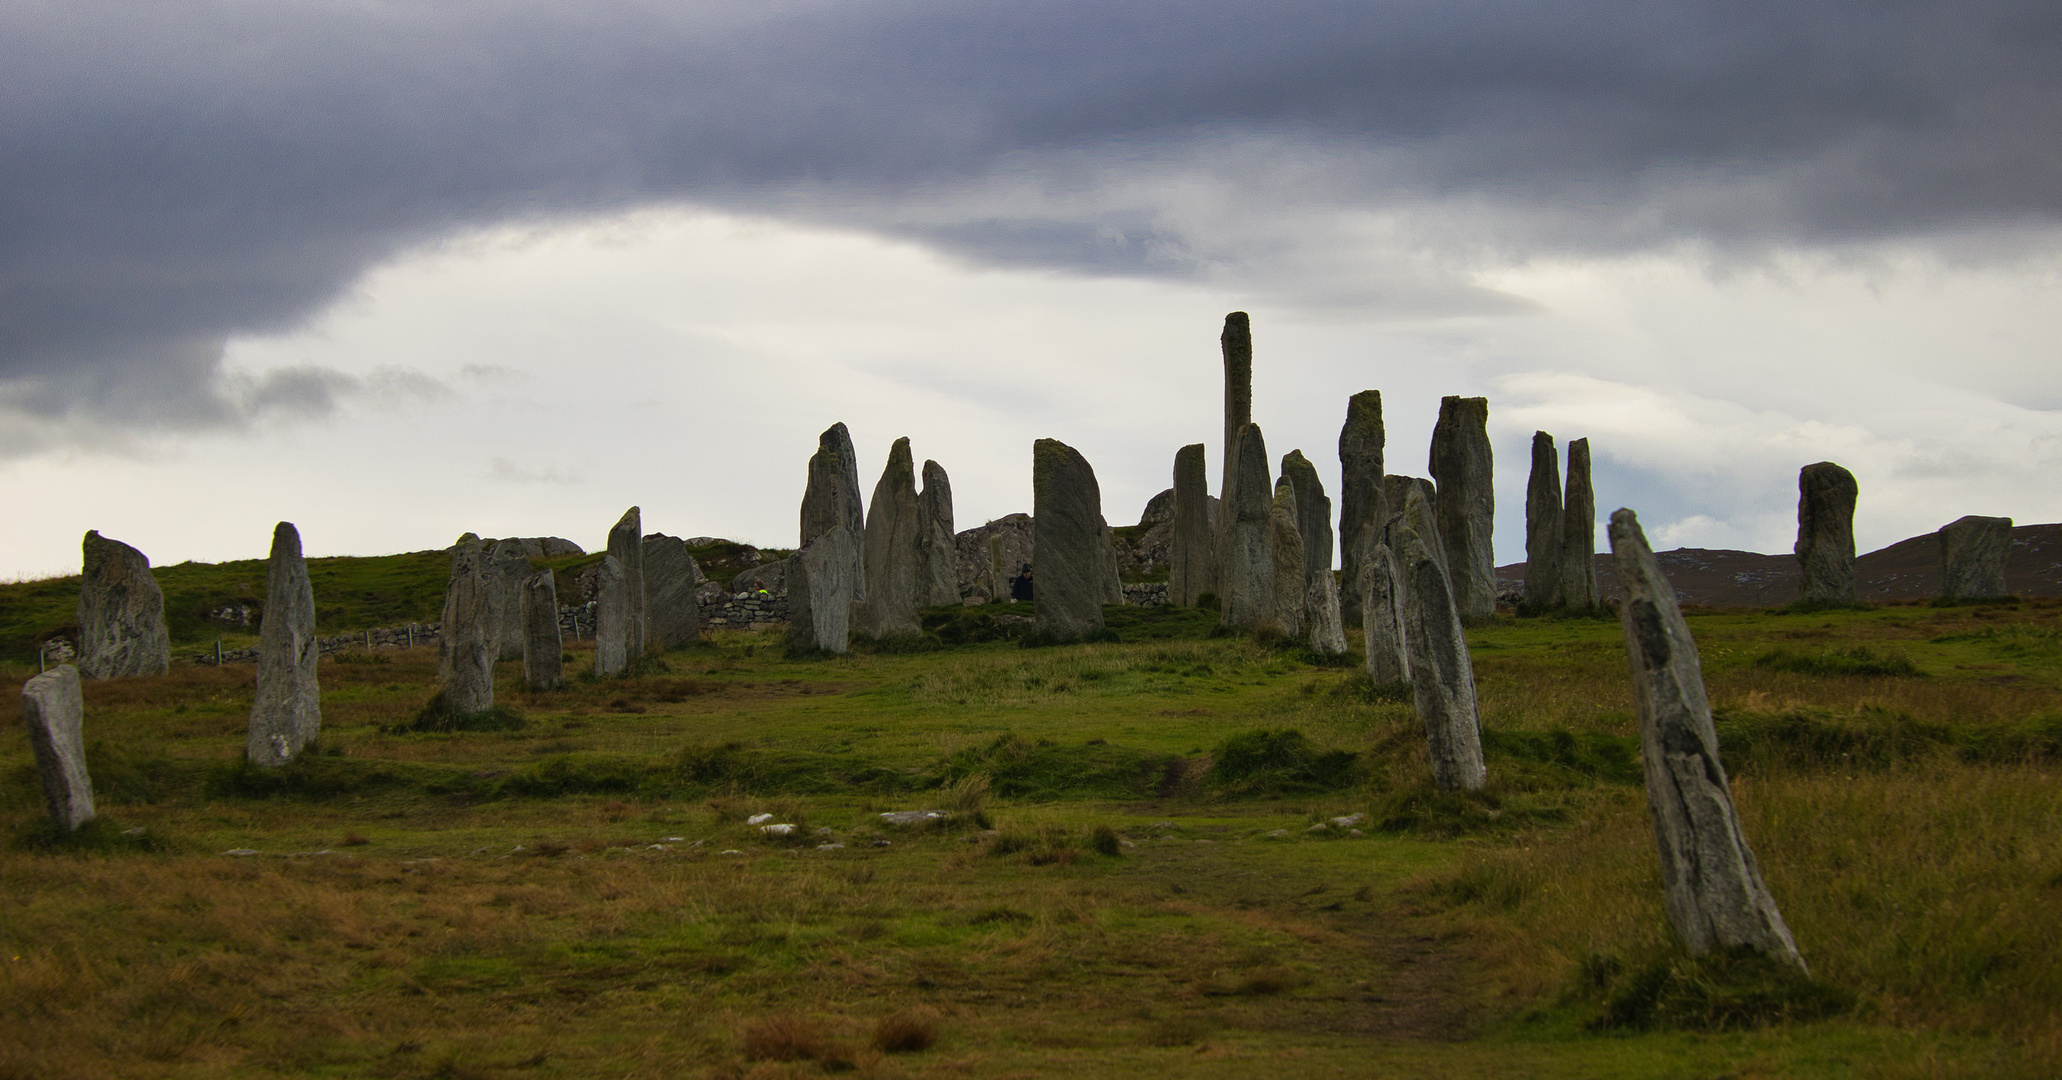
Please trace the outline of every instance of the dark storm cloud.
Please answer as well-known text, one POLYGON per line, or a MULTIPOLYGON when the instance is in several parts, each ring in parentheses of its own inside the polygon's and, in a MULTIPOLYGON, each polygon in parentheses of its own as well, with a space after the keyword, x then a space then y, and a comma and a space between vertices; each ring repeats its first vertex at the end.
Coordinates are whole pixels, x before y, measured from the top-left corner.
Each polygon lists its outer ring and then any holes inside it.
POLYGON ((953 193, 1006 182, 1077 196, 1170 169, 1223 169, 1254 219, 1287 207, 1365 208, 1437 216, 1457 237, 1519 250, 1615 251, 1687 240, 1738 246, 1839 243, 2053 221, 2062 211, 2062 9, 2052 3, 1137 2, 921 0, 691 4, 71 3, 19 4, 0 14, 0 376, 16 416, 59 418, 83 412, 175 427, 239 421, 264 410, 321 413, 339 393, 332 377, 305 372, 262 392, 223 381, 219 345, 229 334, 287 329, 319 310, 365 268, 413 243, 493 221, 550 219, 671 201, 793 214, 907 234, 966 257, 1113 273, 1179 274, 1192 270, 1192 244, 1139 193, 954 210, 953 193))

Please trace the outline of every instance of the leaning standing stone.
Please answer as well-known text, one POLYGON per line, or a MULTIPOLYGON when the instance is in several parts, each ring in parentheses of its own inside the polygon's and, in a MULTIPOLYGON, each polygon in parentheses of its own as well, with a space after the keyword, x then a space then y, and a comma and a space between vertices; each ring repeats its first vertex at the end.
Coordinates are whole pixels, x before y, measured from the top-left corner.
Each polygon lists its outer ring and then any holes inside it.
POLYGON ((863 534, 863 560, 867 587, 860 608, 859 632, 876 639, 917 636, 921 631, 917 599, 920 528, 918 501, 910 443, 906 436, 893 442, 887 463, 873 493, 863 534))
POLYGON ((1753 853, 1741 831, 1719 750, 1696 647, 1670 587, 1662 574, 1633 512, 1622 508, 1611 516, 1609 532, 1616 572, 1623 599, 1620 610, 1640 722, 1646 788, 1662 866, 1666 908, 1674 928, 1691 953, 1743 946, 1803 969, 1804 963, 1762 878, 1753 853))
POLYGON ((1799 600, 1806 603, 1853 604, 1857 601, 1853 520, 1859 488, 1851 472, 1830 461, 1804 466, 1799 478, 1798 534, 1794 548, 1803 573, 1799 600))
POLYGON ((857 537, 841 523, 816 538, 797 552, 789 569, 788 592, 790 607, 790 644, 803 648, 842 654, 848 650, 853 602, 855 554, 860 546, 857 537))
POLYGON ((562 679, 563 648, 553 572, 545 569, 531 575, 523 583, 519 607, 520 621, 524 636, 523 667, 526 686, 533 691, 549 691, 559 689, 562 679))
POLYGON ((630 659, 627 647, 631 614, 629 583, 621 563, 612 554, 605 556, 596 568, 596 607, 594 672, 597 677, 611 677, 621 675, 627 670, 630 659))
POLYGON ((1574 611, 1592 611, 1601 606, 1595 559, 1595 503, 1592 486, 1590 448, 1587 437, 1569 442, 1562 516, 1561 593, 1563 602, 1574 611))
POLYGON ((860 489, 857 457, 846 426, 840 421, 820 434, 818 451, 808 461, 806 489, 800 511, 800 534, 797 547, 804 547, 836 526, 844 526, 855 542, 851 549, 852 565, 840 574, 854 592, 854 604, 864 599, 865 588, 862 546, 857 542, 864 534, 864 505, 860 489))
POLYGON ((79 672, 89 678, 102 679, 128 676, 165 674, 169 667, 169 639, 164 618, 162 594, 151 572, 148 559, 133 547, 89 531, 84 535, 81 590, 77 606, 79 630, 79 672))
POLYGON ((61 665, 27 680, 21 691, 21 716, 27 729, 52 822, 61 831, 70 833, 95 817, 94 797, 86 766, 82 731, 83 707, 79 673, 72 665, 61 665))
POLYGON ((1363 564, 1362 581, 1365 590, 1361 607, 1367 671, 1370 679, 1376 685, 1393 685, 1410 681, 1410 671, 1403 626, 1403 600, 1399 587, 1399 575, 1393 551, 1387 542, 1380 542, 1371 547, 1363 564))
POLYGON ((1274 620, 1283 634, 1292 638, 1302 636, 1308 586, 1305 577, 1305 547, 1298 528, 1299 510, 1293 483, 1285 476, 1277 483, 1270 515, 1270 544, 1273 568, 1272 585, 1275 601, 1274 620))
POLYGON ((1276 617, 1274 557, 1271 546, 1273 501, 1264 436, 1258 425, 1248 423, 1241 428, 1234 442, 1234 463, 1228 497, 1222 508, 1219 575, 1223 625, 1243 630, 1255 630, 1276 617))
POLYGON ((450 716, 462 718, 487 713, 493 709, 493 674, 499 652, 498 637, 500 630, 494 604, 502 587, 500 571, 488 565, 478 536, 466 532, 453 547, 450 572, 439 637, 439 690, 450 716))
POLYGON ((1430 469, 1438 491, 1436 510, 1440 535, 1446 550, 1445 562, 1458 610, 1464 620, 1487 619, 1495 614, 1496 590, 1492 536, 1494 514, 1493 455, 1486 429, 1488 411, 1486 398, 1443 397, 1431 444, 1430 469))
POLYGON ((1344 618, 1349 623, 1361 620, 1361 607, 1365 586, 1360 580, 1366 558, 1391 514, 1384 491, 1385 439, 1380 391, 1371 390, 1358 393, 1349 398, 1347 416, 1339 437, 1339 454, 1341 466, 1340 515, 1338 534, 1344 592, 1344 618))
POLYGON ((647 649, 656 652, 681 648, 696 643, 700 632, 699 606, 695 593, 697 586, 697 567, 683 539, 663 534, 651 534, 641 540, 643 566, 647 649))
POLYGON ((1194 606, 1203 594, 1217 592, 1214 532, 1210 520, 1204 444, 1191 444, 1178 450, 1173 469, 1173 521, 1170 547, 1169 602, 1181 606, 1194 606))
POLYGON ((1458 611, 1444 570, 1423 537, 1432 514, 1419 493, 1413 491, 1397 524, 1392 527, 1404 601, 1403 635, 1407 649, 1416 711, 1425 729, 1435 785, 1445 790, 1477 790, 1486 782, 1474 677, 1458 611))
POLYGON ((645 655, 648 632, 642 546, 641 509, 633 505, 609 532, 607 551, 620 565, 624 577, 626 609, 621 632, 621 641, 626 664, 634 664, 645 655))
POLYGON ((1527 491, 1526 516, 1527 530, 1526 537, 1525 604, 1529 611, 1540 612, 1563 607, 1562 586, 1562 562, 1564 539, 1562 488, 1558 455, 1553 437, 1544 431, 1538 431, 1533 438, 1531 468, 1527 491))
POLYGON ((1311 586, 1304 615, 1305 625, 1305 640, 1312 650, 1322 656, 1343 656, 1348 650, 1341 618, 1341 606, 1337 580, 1329 569, 1317 577, 1311 586))
POLYGON ((521 540, 501 539, 486 553, 485 568, 491 603, 490 625, 496 660, 520 660, 523 654, 524 630, 520 609, 523 584, 530 574, 530 563, 525 544, 521 540))
POLYGON ((944 606, 960 604, 961 600, 957 568, 957 552, 952 492, 947 472, 936 461, 926 460, 922 470, 923 486, 918 498, 918 602, 920 606, 944 606))
POLYGON ((1105 628, 1102 606, 1112 565, 1105 538, 1107 524, 1101 513, 1100 488, 1092 467, 1075 449, 1054 439, 1039 439, 1033 447, 1035 583, 1033 598, 1038 631, 1057 641, 1074 640, 1105 628))
POLYGON ((290 522, 277 524, 270 553, 265 603, 261 621, 254 702, 247 735, 247 759, 254 765, 273 767, 289 764, 318 735, 320 723, 320 696, 317 672, 319 653, 312 589, 296 528, 290 522))
POLYGON ((1941 599, 1952 601, 2002 598, 2008 595, 2005 579, 2005 565, 2013 524, 2011 517, 1964 516, 1938 530, 1943 566, 1941 599))

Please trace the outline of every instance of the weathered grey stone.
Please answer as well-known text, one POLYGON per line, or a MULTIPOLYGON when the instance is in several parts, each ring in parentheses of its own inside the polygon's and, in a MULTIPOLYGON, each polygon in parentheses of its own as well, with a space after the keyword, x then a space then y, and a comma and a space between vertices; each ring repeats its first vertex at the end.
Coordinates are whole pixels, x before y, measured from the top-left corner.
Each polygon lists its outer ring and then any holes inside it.
POLYGON ((1585 611, 1598 609, 1603 602, 1599 590, 1595 557, 1595 503, 1592 485, 1589 439, 1583 438, 1569 442, 1562 519, 1561 589, 1563 602, 1571 609, 1585 611))
POLYGON ((1072 448, 1056 440, 1040 439, 1033 444, 1034 526, 1036 552, 1034 601, 1038 632, 1056 641, 1074 640, 1104 628, 1103 609, 1112 565, 1101 507, 1099 485, 1090 463, 1072 448))
POLYGON ((1282 474, 1294 489, 1298 531, 1303 550, 1304 581, 1301 590, 1303 609, 1299 619, 1308 645, 1322 655, 1338 655, 1345 651, 1338 583, 1333 575, 1334 537, 1331 515, 1331 502, 1313 465, 1297 450, 1283 457, 1282 474))
POLYGON ((641 539, 648 652, 661 652, 694 644, 700 636, 700 613, 696 593, 700 572, 683 539, 663 534, 651 534, 641 539))
POLYGON ((1538 431, 1534 435, 1526 507, 1526 535, 1525 606, 1532 611, 1545 611, 1564 607, 1562 591, 1562 561, 1564 541, 1564 526, 1559 458, 1553 437, 1548 432, 1538 431))
POLYGON ((1384 488, 1385 433, 1380 391, 1368 390, 1349 397, 1347 415, 1339 437, 1339 455, 1342 469, 1338 536, 1344 595, 1343 619, 1349 623, 1362 622, 1361 603, 1367 587, 1360 581, 1363 565, 1391 514, 1384 488))
POLYGON ((315 606, 298 533, 291 523, 281 522, 276 526, 269 558, 265 603, 260 628, 254 702, 247 734, 247 759, 254 765, 273 767, 287 765, 318 736, 320 724, 320 696, 318 678, 319 642, 315 632, 315 606))
POLYGON ((1277 482, 1270 514, 1270 547, 1273 568, 1274 622, 1283 634, 1289 637, 1299 637, 1303 632, 1308 585, 1305 574, 1304 545, 1298 526, 1299 510, 1293 483, 1286 475, 1277 482))
POLYGON ((560 688, 563 675, 563 647, 553 571, 546 570, 534 573, 523 581, 518 608, 518 620, 523 631, 524 649, 522 658, 525 683, 531 691, 551 691, 560 688))
POLYGON ((918 499, 918 605, 937 606, 958 604, 961 599, 957 570, 957 551, 952 492, 947 472, 933 460, 926 460, 922 469, 923 487, 918 499))
POLYGON ((1367 673, 1375 685, 1392 685, 1410 681, 1409 659, 1404 635, 1403 600, 1394 553, 1386 540, 1370 547, 1362 568, 1361 580, 1365 590, 1361 610, 1367 673))
POLYGON ((524 631, 520 611, 523 583, 531 573, 530 561, 521 540, 508 539, 495 542, 485 555, 485 570, 489 591, 489 622, 496 660, 520 660, 523 654, 524 631))
MULTIPOLYGON (((792 559, 783 559, 759 565, 736 574, 730 582, 728 592, 757 592, 762 590, 771 596, 786 596, 789 590, 789 573, 792 567, 792 559)), ((698 586, 707 580, 697 565, 694 572, 698 586)))
MULTIPOLYGON (((1433 556, 1445 566, 1446 548, 1437 528, 1437 488, 1430 479, 1390 474, 1384 477, 1385 500, 1391 517, 1384 523, 1386 536, 1396 519, 1402 515, 1412 490, 1419 494, 1428 512, 1414 527, 1425 540, 1433 556)), ((1397 542, 1391 536, 1387 541, 1395 555, 1397 542)))
POLYGON ((1101 531, 1101 542, 1098 547, 1098 554, 1103 561, 1100 577, 1102 585, 1102 603, 1121 605, 1125 603, 1120 567, 1121 556, 1118 551, 1115 530, 1106 523, 1101 531))
POLYGON ((1662 574, 1633 512, 1622 508, 1612 515, 1608 529, 1622 602, 1620 610, 1640 724, 1645 782, 1663 873, 1665 907, 1676 932, 1691 953, 1744 946, 1802 969, 1804 964, 1777 907, 1764 884, 1753 853, 1741 831, 1720 755, 1697 650, 1670 586, 1662 574))
POLYGON ((1224 502, 1219 540, 1219 592, 1223 625, 1253 631, 1273 621, 1276 615, 1274 559, 1271 542, 1273 501, 1264 436, 1258 425, 1248 424, 1241 428, 1233 444, 1235 459, 1228 495, 1224 502))
POLYGON ((1487 781, 1480 740, 1480 725, 1473 673, 1460 618, 1446 575, 1424 537, 1432 515, 1420 492, 1413 490, 1398 521, 1389 530, 1399 567, 1403 598, 1403 631, 1416 711, 1425 728, 1434 781, 1443 790, 1477 790, 1487 781))
POLYGON ((856 453, 845 425, 840 422, 834 424, 820 435, 819 448, 808 463, 807 489, 801 506, 799 545, 805 547, 817 537, 840 525, 847 529, 854 541, 851 551, 853 563, 840 577, 852 592, 855 605, 863 601, 866 589, 864 577, 863 546, 865 505, 862 499, 856 453))
POLYGON ((1172 522, 1174 515, 1174 491, 1171 487, 1158 493, 1151 498, 1142 512, 1138 524, 1148 526, 1172 522))
POLYGON ((596 601, 594 672, 597 677, 614 677, 625 673, 631 660, 628 650, 632 613, 629 581, 621 562, 612 553, 605 556, 596 567, 596 601))
POLYGON ((58 829, 70 833, 96 816, 94 797, 86 765, 83 738, 83 704, 79 672, 73 665, 61 665, 28 679, 22 686, 20 712, 28 733, 51 820, 58 829))
POLYGON ((77 605, 79 672, 89 678, 102 679, 128 676, 165 674, 169 667, 169 639, 164 617, 162 593, 151 572, 148 558, 134 548, 91 531, 84 534, 81 589, 77 605))
POLYGON ((920 524, 913 461, 908 438, 899 438, 893 443, 883 472, 873 492, 863 533, 864 569, 867 585, 859 613, 858 632, 877 639, 915 636, 921 632, 917 597, 920 524))
POLYGON ((1224 467, 1219 496, 1229 503, 1235 463, 1235 448, 1240 430, 1251 422, 1253 350, 1249 317, 1246 312, 1238 311, 1226 314, 1220 340, 1225 379, 1223 460, 1224 467))
POLYGON ((1314 652, 1324 656, 1342 656, 1348 651, 1341 618, 1341 606, 1337 579, 1328 568, 1316 578, 1309 587, 1304 615, 1304 634, 1306 642, 1314 652))
POLYGON ((1942 559, 1942 599, 1953 601, 2000 598, 2008 595, 2005 579, 2005 565, 2013 524, 2011 517, 1964 516, 1938 530, 1942 559))
POLYGON ((607 551, 620 564, 623 574, 627 606, 622 627, 622 647, 626 664, 635 664, 645 654, 648 631, 643 565, 641 509, 633 505, 609 532, 607 551))
POLYGON ((1021 568, 1034 562, 1035 540, 1032 518, 1026 514, 1010 514, 956 534, 955 543, 958 588, 965 598, 1006 603, 1010 598, 1011 584, 1021 568))
POLYGON ((477 535, 466 532, 452 548, 451 571, 444 604, 439 639, 439 690, 450 715, 461 718, 487 713, 494 708, 493 675, 498 656, 500 571, 489 566, 477 535))
POLYGON ((795 556, 789 569, 790 642, 798 647, 842 654, 848 650, 856 563, 854 556, 860 547, 859 538, 843 524, 835 525, 804 546, 795 556))
POLYGON ((1435 511, 1446 554, 1445 561, 1458 611, 1466 621, 1493 617, 1497 598, 1492 538, 1494 513, 1493 454, 1486 428, 1488 410, 1486 398, 1442 397, 1440 413, 1431 441, 1430 470, 1439 491, 1435 511))
POLYGON ((1810 603, 1854 604, 1857 600, 1853 520, 1859 489, 1851 472, 1830 461, 1804 466, 1799 475, 1798 534, 1794 549, 1803 573, 1799 601, 1810 603))
POLYGON ((1203 594, 1216 592, 1217 567, 1214 531, 1210 519, 1204 444, 1190 444, 1177 451, 1173 473, 1173 532, 1170 556, 1169 601, 1179 606, 1194 606, 1203 594))

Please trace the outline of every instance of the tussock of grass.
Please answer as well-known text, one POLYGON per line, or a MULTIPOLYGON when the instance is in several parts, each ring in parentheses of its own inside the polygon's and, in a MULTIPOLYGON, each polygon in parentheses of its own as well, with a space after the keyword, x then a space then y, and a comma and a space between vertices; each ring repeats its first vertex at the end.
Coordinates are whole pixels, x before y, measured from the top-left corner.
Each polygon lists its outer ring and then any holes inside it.
POLYGON ((939 1036, 939 1020, 936 1011, 926 1008, 896 1011, 883 1018, 876 1024, 871 1040, 872 1047, 879 1052, 889 1054, 915 1053, 930 1049, 937 1043, 939 1036))
POLYGON ((445 692, 439 689, 407 724, 395 726, 394 732, 448 733, 462 731, 484 732, 521 730, 527 720, 516 711, 500 704, 481 712, 461 715, 452 710, 445 692))
POLYGON ((1824 676, 1918 677, 1926 674, 1901 652, 1878 649, 1864 644, 1809 653, 1778 647, 1755 659, 1755 666, 1770 670, 1824 676))
POLYGON ((1297 729, 1255 729, 1229 737, 1216 747, 1208 779, 1217 790, 1231 796, 1262 793, 1338 791, 1358 783, 1364 776, 1357 753, 1343 750, 1320 750, 1297 729))
MULTIPOLYGON (((1620 1029, 1721 1031, 1823 1019, 1852 1012, 1857 1002, 1855 994, 1812 977, 1788 965, 1747 950, 1732 950, 1695 957, 1676 955, 1659 958, 1636 971, 1605 980, 1602 1010, 1589 1026, 1596 1030, 1620 1029)), ((1610 963, 1588 964, 1591 979, 1610 970, 1610 963)))

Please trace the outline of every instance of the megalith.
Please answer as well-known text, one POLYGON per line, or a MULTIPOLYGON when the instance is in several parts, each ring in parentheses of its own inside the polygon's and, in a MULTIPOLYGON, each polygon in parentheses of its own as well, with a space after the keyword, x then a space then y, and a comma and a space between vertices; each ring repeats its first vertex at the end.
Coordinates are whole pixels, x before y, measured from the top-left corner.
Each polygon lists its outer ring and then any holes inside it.
POLYGON ((640 507, 632 506, 609 532, 607 554, 616 559, 621 568, 624 580, 626 608, 620 631, 622 636, 621 646, 626 665, 635 664, 645 654, 648 629, 644 580, 641 517, 640 507))
POLYGON ((629 624, 632 617, 628 576, 621 562, 612 554, 607 554, 595 568, 596 600, 594 674, 604 678, 622 675, 628 670, 631 659, 628 649, 630 638, 629 624))
POLYGON ((2002 598, 2008 595, 2005 579, 2005 566, 2013 525, 2011 517, 1963 516, 1938 530, 1942 561, 1941 600, 1956 601, 2002 598))
POLYGON ((1563 494, 1559 457, 1553 435, 1537 430, 1533 438, 1526 507, 1526 536, 1525 607, 1536 612, 1564 607, 1562 563, 1564 545, 1563 494))
POLYGON ((699 606, 696 596, 698 569, 684 539, 656 533, 643 537, 641 542, 643 567, 647 650, 656 653, 692 645, 698 640, 700 632, 699 606))
POLYGON ((1403 630, 1416 712, 1425 729, 1435 785, 1445 790, 1476 790, 1486 782, 1474 677, 1460 618, 1445 572, 1425 538, 1432 515, 1419 492, 1413 490, 1390 534, 1399 566, 1404 615, 1403 630))
POLYGON ((274 767, 287 765, 318 736, 320 724, 320 696, 318 678, 319 642, 315 632, 315 606, 297 528, 283 521, 276 526, 269 558, 266 592, 260 627, 254 701, 247 736, 247 759, 256 766, 274 767))
POLYGON ((1074 449, 1054 439, 1039 439, 1033 447, 1035 582, 1033 597, 1037 631, 1057 641, 1075 640, 1104 628, 1103 605, 1113 564, 1106 537, 1107 524, 1101 513, 1100 489, 1091 464, 1074 449))
POLYGON ((790 608, 789 642, 795 647, 841 654, 848 650, 858 561, 854 557, 861 547, 859 537, 841 522, 815 538, 796 553, 789 568, 788 593, 790 608))
POLYGON ((1180 449, 1176 455, 1173 474, 1173 519, 1169 569, 1169 602, 1181 606, 1194 606, 1203 594, 1217 592, 1217 579, 1214 529, 1211 524, 1204 444, 1191 444, 1180 449))
POLYGON ((1404 633, 1403 599, 1395 556, 1387 540, 1378 538, 1368 551, 1362 567, 1361 581, 1364 591, 1361 608, 1361 623, 1364 638, 1366 671, 1375 685, 1394 685, 1410 681, 1410 668, 1404 633))
POLYGON ((1851 472, 1833 462, 1821 462, 1805 466, 1799 475, 1798 533, 1794 549, 1803 573, 1799 599, 1803 603, 1852 604, 1857 602, 1853 520, 1859 488, 1851 472))
POLYGON ((934 460, 925 460, 922 470, 923 487, 918 496, 918 605, 924 607, 955 605, 961 603, 952 492, 947 472, 934 460))
POLYGON ((1298 449, 1283 457, 1282 473, 1294 489, 1298 530, 1303 550, 1304 581, 1301 591, 1304 603, 1300 621, 1308 644, 1320 654, 1335 655, 1345 652, 1339 586, 1333 574, 1334 536, 1331 514, 1332 505, 1315 468, 1298 449))
POLYGON ((1248 313, 1240 310, 1226 314, 1220 339, 1225 381, 1224 410, 1223 477, 1219 496, 1228 501, 1235 468, 1235 448, 1240 430, 1251 422, 1253 347, 1248 313))
POLYGON ((1341 466, 1340 515, 1338 534, 1342 580, 1344 584, 1343 617, 1347 623, 1362 621, 1361 606, 1366 588, 1360 580, 1364 564, 1391 514, 1384 488, 1385 434, 1380 391, 1368 390, 1350 396, 1346 418, 1340 434, 1338 447, 1341 466))
POLYGON ((501 570, 490 565, 477 535, 466 532, 451 549, 451 569, 442 613, 439 643, 439 693, 450 716, 461 718, 485 714, 494 708, 493 685, 494 668, 499 655, 501 570))
POLYGON ((1438 493, 1435 511, 1455 602, 1464 621, 1493 617, 1497 598, 1492 540, 1494 512, 1493 454, 1486 428, 1488 410, 1486 398, 1444 397, 1432 438, 1429 465, 1438 493))
POLYGON ((1801 968, 1805 966, 1741 831, 1719 750, 1697 650, 1672 589, 1659 569, 1633 511, 1621 508, 1612 515, 1608 530, 1622 601, 1620 611, 1640 725, 1646 789, 1662 868, 1665 906, 1675 931, 1691 954, 1741 946, 1801 968))
POLYGON ((862 539, 866 591, 859 610, 859 632, 876 639, 918 636, 921 631, 917 598, 920 531, 918 500, 909 438, 895 439, 868 508, 862 539))
POLYGON ((1298 527, 1299 511, 1293 483, 1284 476, 1277 482, 1270 512, 1269 545, 1272 557, 1272 589, 1275 601, 1274 622, 1284 635, 1293 638, 1302 636, 1308 587, 1305 577, 1304 544, 1298 527))
POLYGON ((20 712, 29 737, 51 820, 58 829, 69 834, 96 816, 91 780, 86 766, 83 736, 83 702, 78 669, 67 663, 30 678, 22 685, 20 712))
POLYGON ((140 675, 161 675, 169 670, 169 638, 164 616, 162 593, 151 572, 148 559, 137 549, 89 530, 83 538, 81 590, 77 604, 79 673, 89 678, 101 679, 140 675))
POLYGON ((523 581, 518 610, 524 645, 522 658, 525 684, 530 691, 549 691, 559 689, 563 676, 563 647, 556 595, 554 573, 548 569, 532 574, 523 581))
POLYGON ((494 647, 496 660, 521 660, 523 653, 524 628, 520 611, 523 583, 530 576, 531 567, 525 544, 519 539, 497 540, 485 553, 485 566, 490 602, 490 639, 494 647))
POLYGON ((1312 650, 1322 656, 1343 656, 1348 650, 1341 615, 1341 606, 1338 581, 1328 568, 1310 584, 1304 615, 1304 639, 1312 650))
MULTIPOLYGON (((1437 516, 1437 488, 1429 479, 1390 474, 1384 477, 1384 488, 1390 519, 1385 524, 1385 533, 1406 508, 1410 494, 1416 490, 1428 511, 1415 527, 1435 558, 1445 567, 1446 549, 1443 540, 1438 539, 1437 516)), ((1396 541, 1390 537, 1392 553, 1396 551, 1396 541)))
POLYGON ((852 565, 839 576, 852 592, 855 605, 863 599, 865 591, 862 545, 858 541, 863 537, 865 505, 861 495, 857 457, 847 427, 840 421, 822 432, 819 438, 819 447, 808 463, 807 485, 800 512, 800 534, 797 547, 806 547, 815 539, 837 526, 844 525, 855 542, 851 548, 852 565))
POLYGON ((1568 608, 1580 611, 1592 611, 1602 606, 1595 559, 1595 503, 1591 475, 1590 445, 1587 438, 1571 440, 1567 448, 1565 493, 1562 508, 1561 599, 1568 608))
POLYGON ((1219 592, 1223 625, 1245 630, 1255 630, 1276 618, 1274 558, 1271 545, 1273 501, 1265 441, 1260 426, 1246 423, 1233 442, 1234 464, 1229 491, 1221 509, 1219 556, 1219 592))

